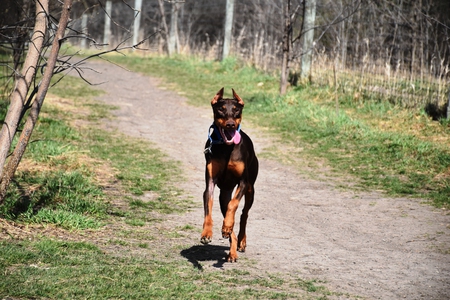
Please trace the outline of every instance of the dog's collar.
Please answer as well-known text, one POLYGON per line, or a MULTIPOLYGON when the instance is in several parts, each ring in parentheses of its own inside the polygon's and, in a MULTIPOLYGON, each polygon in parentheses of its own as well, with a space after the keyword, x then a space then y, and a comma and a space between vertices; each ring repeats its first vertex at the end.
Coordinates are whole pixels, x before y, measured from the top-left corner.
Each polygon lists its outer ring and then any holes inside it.
MULTIPOLYGON (((209 143, 210 141, 209 147, 205 148, 204 153, 212 153, 211 149, 213 145, 220 144, 224 144, 224 141, 219 131, 219 129, 214 123, 209 127, 208 132, 208 137, 209 143), (213 133, 217 138, 218 139, 214 139, 212 136, 213 133)), ((240 132, 241 124, 239 124, 237 130, 235 131, 240 132)))

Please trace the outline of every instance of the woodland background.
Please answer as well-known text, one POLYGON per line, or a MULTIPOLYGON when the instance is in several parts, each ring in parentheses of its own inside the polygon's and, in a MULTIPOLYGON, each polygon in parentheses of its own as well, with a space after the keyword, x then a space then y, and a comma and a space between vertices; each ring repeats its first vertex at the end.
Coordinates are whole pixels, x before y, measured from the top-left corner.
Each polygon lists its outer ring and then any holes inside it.
MULTIPOLYGON (((450 49, 450 2, 446 0, 315 0, 316 12, 311 83, 335 86, 359 101, 365 98, 380 97, 407 107, 425 108, 436 118, 445 116, 448 99, 448 84, 450 49)), ((76 0, 71 10, 70 35, 72 44, 83 47, 112 48, 121 43, 131 45, 148 37, 139 47, 161 54, 168 54, 168 42, 171 36, 175 39, 175 52, 184 55, 194 55, 209 60, 221 60, 222 54, 227 0, 193 0, 179 1, 143 0, 140 11, 134 9, 138 0, 76 0), (135 17, 139 17, 139 28, 136 35, 133 30, 135 17), (110 14, 107 2, 111 4, 110 14)), ((279 72, 282 56, 283 45, 282 41, 285 25, 283 10, 286 5, 290 4, 291 30, 289 63, 291 84, 295 85, 301 67, 304 0, 240 0, 234 2, 231 48, 231 56, 263 70, 271 72, 279 72)), ((2 48, 14 48, 16 64, 27 45, 27 40, 34 21, 33 16, 35 1, 27 0, 3 0, 0 12, 0 40, 2 48)), ((56 13, 60 9, 56 1, 51 1, 56 13)))
MULTIPOLYGON (((334 85, 346 92, 350 92, 356 100, 376 93, 388 100, 409 107, 426 107, 432 114, 443 115, 448 99, 448 83, 450 48, 450 2, 446 0, 377 0, 315 0, 316 13, 312 70, 310 78, 313 83, 334 85)), ((134 10, 135 1, 111 0, 111 13, 106 13, 107 1, 80 0, 73 3, 70 26, 79 37, 69 41, 73 44, 84 47, 106 45, 111 48, 122 42, 130 44, 134 41, 151 37, 139 47, 161 54, 167 53, 169 34, 174 34, 176 53, 197 56, 210 60, 222 58, 226 4, 227 0, 194 0, 178 1, 144 0, 140 11, 134 10), (136 15, 139 19, 138 37, 132 38, 136 15)), ((282 41, 284 28, 283 7, 289 3, 292 26, 291 48, 289 62, 292 84, 296 84, 296 76, 302 57, 302 25, 304 2, 300 0, 238 0, 234 4, 231 46, 231 55, 266 71, 276 71, 280 69, 282 53, 282 41)), ((1 47, 14 47, 16 52, 26 46, 26 40, 33 22, 32 15, 34 1, 24 0, 3 0, 0 14, 1 47), (6 27, 16 31, 13 35, 8 34, 6 27)))

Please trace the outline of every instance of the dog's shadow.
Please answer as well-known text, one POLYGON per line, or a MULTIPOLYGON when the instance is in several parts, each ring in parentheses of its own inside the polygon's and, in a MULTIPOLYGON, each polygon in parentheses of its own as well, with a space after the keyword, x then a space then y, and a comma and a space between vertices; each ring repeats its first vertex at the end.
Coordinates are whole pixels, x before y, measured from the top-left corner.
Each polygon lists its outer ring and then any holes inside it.
POLYGON ((181 251, 180 254, 193 264, 194 267, 200 270, 203 270, 202 261, 218 261, 212 265, 217 268, 222 268, 226 260, 228 247, 215 245, 211 245, 196 245, 189 248, 181 251))

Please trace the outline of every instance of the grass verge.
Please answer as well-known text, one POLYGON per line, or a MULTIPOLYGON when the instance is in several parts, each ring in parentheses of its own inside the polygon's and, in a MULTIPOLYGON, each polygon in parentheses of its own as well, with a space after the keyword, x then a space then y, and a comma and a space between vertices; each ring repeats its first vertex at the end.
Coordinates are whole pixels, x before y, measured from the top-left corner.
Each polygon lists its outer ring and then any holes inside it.
POLYGON ((236 270, 205 272, 200 271, 186 263, 166 262, 133 256, 125 257, 106 255, 98 248, 90 243, 59 241, 44 239, 34 242, 25 241, 19 242, 0 242, 0 251, 2 258, 0 262, 3 278, 0 284, 0 295, 24 298, 53 299, 81 299, 92 298, 115 299, 175 299, 253 299, 257 298, 272 299, 323 299, 331 293, 315 281, 305 281, 299 278, 283 279, 275 275, 260 274, 256 277, 248 272, 236 270))
POLYGON ((146 211, 153 211, 169 213, 186 209, 190 205, 177 197, 179 192, 170 183, 178 174, 176 164, 148 143, 137 139, 127 138, 118 133, 101 129, 99 122, 109 115, 112 108, 94 101, 91 97, 100 95, 102 91, 90 88, 82 80, 73 78, 70 85, 57 85, 51 91, 62 98, 49 97, 33 134, 33 139, 28 148, 14 180, 9 188, 5 203, 0 209, 1 216, 11 220, 22 222, 55 224, 67 229, 99 228, 111 212, 121 214, 104 193, 105 187, 117 181, 122 192, 129 195, 130 202, 147 192, 151 192, 158 196, 134 212, 135 218, 145 218, 146 211))
POLYGON ((450 127, 446 120, 434 121, 423 111, 406 110, 378 97, 369 94, 361 95, 357 99, 341 91, 335 92, 334 87, 310 85, 293 88, 283 97, 278 96, 278 78, 244 65, 235 59, 230 58, 222 62, 207 62, 195 59, 182 57, 168 58, 163 57, 111 56, 111 59, 135 71, 165 78, 165 84, 183 94, 195 105, 208 105, 211 97, 224 85, 228 91, 232 86, 246 102, 245 114, 262 126, 270 128, 281 136, 281 149, 287 143, 302 151, 295 151, 290 155, 296 155, 311 160, 318 159, 325 160, 333 169, 333 176, 339 177, 349 175, 356 180, 360 187, 382 189, 393 195, 429 198, 434 206, 449 208, 450 202, 450 127))

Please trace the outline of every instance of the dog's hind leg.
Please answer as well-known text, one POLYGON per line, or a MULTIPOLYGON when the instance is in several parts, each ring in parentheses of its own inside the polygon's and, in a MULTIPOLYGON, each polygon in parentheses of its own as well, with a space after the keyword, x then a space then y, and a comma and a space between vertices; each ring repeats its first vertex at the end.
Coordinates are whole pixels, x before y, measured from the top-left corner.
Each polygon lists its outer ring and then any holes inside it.
POLYGON ((249 186, 245 194, 245 202, 240 219, 240 228, 238 236, 238 245, 237 250, 241 252, 245 252, 246 246, 246 227, 248 216, 249 211, 253 204, 254 198, 254 192, 253 185, 249 185, 249 186))

